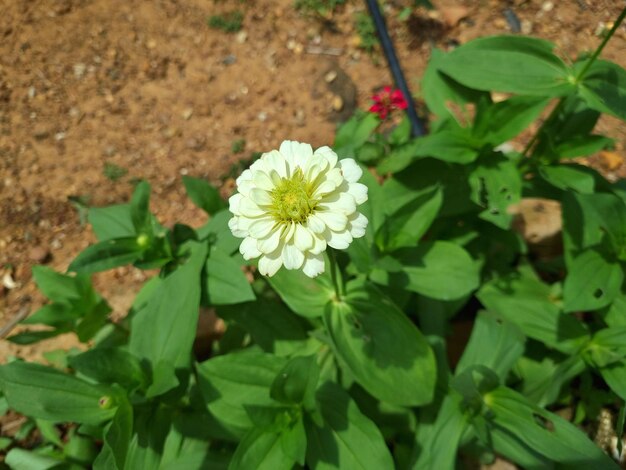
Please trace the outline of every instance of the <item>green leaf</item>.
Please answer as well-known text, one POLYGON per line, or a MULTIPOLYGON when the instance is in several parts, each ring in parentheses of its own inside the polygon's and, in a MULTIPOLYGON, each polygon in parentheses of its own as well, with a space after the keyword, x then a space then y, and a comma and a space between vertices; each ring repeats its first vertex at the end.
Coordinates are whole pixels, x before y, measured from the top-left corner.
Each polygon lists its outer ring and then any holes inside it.
POLYGON ((225 203, 221 198, 218 190, 204 179, 187 176, 183 176, 183 183, 189 197, 194 203, 195 205, 211 215, 212 215, 225 207, 225 203))
POLYGON ((129 238, 111 239, 100 242, 85 249, 74 259, 67 270, 83 274, 90 274, 111 269, 116 267, 128 265, 133 263, 141 258, 143 254, 143 248, 138 242, 136 237, 129 238))
POLYGON ((254 428, 247 433, 239 444, 234 454, 229 466, 229 470, 249 469, 270 470, 289 470, 293 468, 294 464, 294 459, 286 453, 283 448, 281 434, 277 432, 264 430, 258 428, 254 428))
POLYGON ((55 458, 37 454, 37 453, 18 448, 13 448, 6 454, 5 461, 6 465, 13 470, 46 470, 56 468, 63 468, 64 462, 55 458))
MULTIPOLYGON (((411 468, 418 470, 445 469, 454 468, 457 457, 457 450, 463 434, 469 426, 469 422, 461 410, 461 396, 453 391, 445 396, 439 408, 435 422, 430 426, 424 422, 424 427, 428 426, 428 433, 423 434, 427 437, 419 450, 415 464, 411 468)), ((417 434, 418 438, 420 432, 418 428, 417 434)))
POLYGON ((610 114, 626 121, 626 70, 614 63, 602 60, 596 60, 585 75, 579 88, 579 92, 591 108, 601 112, 610 114))
POLYGON ((581 136, 574 136, 560 143, 556 146, 555 153, 561 158, 571 158, 591 155, 597 152, 612 146, 615 142, 614 139, 599 135, 583 135, 581 136))
POLYGON ((534 38, 517 36, 492 36, 471 41, 449 53, 440 66, 440 70, 465 86, 478 90, 506 92, 528 95, 549 97, 566 95, 575 89, 570 80, 571 73, 561 59, 552 53, 554 46, 550 42, 534 38))
POLYGON ((130 206, 131 218, 136 234, 149 234, 152 232, 151 227, 151 215, 149 209, 149 204, 151 188, 148 182, 142 181, 136 185, 136 186, 132 196, 130 206))
POLYGON ((588 333, 584 325, 573 316, 562 314, 559 300, 553 296, 550 286, 542 282, 530 268, 522 267, 518 272, 501 278, 497 278, 484 285, 477 294, 478 299, 487 309, 518 326, 525 335, 542 342, 551 347, 568 354, 576 352, 588 339, 588 333))
POLYGON ((394 469, 393 461, 383 438, 375 424, 363 415, 347 393, 337 385, 327 381, 318 391, 316 395, 320 415, 323 423, 318 423, 307 417, 305 424, 307 439, 307 450, 306 461, 309 467, 316 470, 337 469, 365 470, 374 469, 394 469))
POLYGON ((489 312, 481 311, 475 321, 469 341, 456 368, 457 373, 472 366, 478 365, 485 366, 497 374, 504 383, 510 370, 524 351, 525 338, 519 328, 507 321, 501 321, 494 315, 489 312))
POLYGON ((580 354, 573 355, 564 359, 558 354, 547 351, 544 355, 536 359, 524 356, 519 359, 515 369, 516 374, 520 376, 523 381, 519 391, 532 402, 540 406, 544 407, 553 403, 559 398, 561 389, 575 377, 585 371, 587 367, 580 354))
POLYGON ((571 312, 594 311, 610 304, 619 293, 624 279, 624 273, 619 263, 607 259, 599 250, 589 249, 574 258, 572 262, 568 264, 568 273, 564 285, 564 311, 571 312))
POLYGON ((410 191, 412 200, 398 208, 395 203, 398 199, 388 192, 390 186, 386 185, 383 189, 386 198, 389 202, 387 206, 387 222, 382 225, 377 236, 383 239, 382 244, 388 252, 403 247, 408 247, 417 245, 420 239, 424 235, 435 219, 443 202, 443 190, 437 186, 422 192, 410 191))
POLYGON ((88 383, 75 377, 63 373, 57 370, 37 364, 15 361, 0 367, 0 386, 11 408, 25 415, 55 422, 71 421, 88 424, 99 424, 111 418, 115 412, 115 408, 100 404, 100 400, 106 397, 111 401, 115 402, 106 388, 88 383))
POLYGON ((586 194, 590 194, 594 192, 595 184, 595 176, 589 172, 586 167, 572 164, 561 165, 541 166, 539 172, 543 179, 552 185, 563 190, 573 190, 580 193, 586 194))
POLYGON ((231 254, 239 247, 241 240, 233 236, 228 224, 229 220, 233 217, 228 209, 225 209, 213 214, 206 224, 197 230, 199 240, 200 239, 209 238, 212 244, 213 249, 218 249, 225 253, 231 254))
POLYGON ((497 146, 515 137, 527 128, 539 115, 549 102, 549 98, 533 96, 515 96, 500 102, 478 107, 472 131, 474 137, 484 143, 493 146, 497 146))
POLYGON ((622 359, 617 362, 611 364, 604 367, 599 368, 599 371, 602 377, 613 392, 623 400, 626 400, 626 360, 622 359))
POLYGON ((479 217, 490 222, 503 229, 509 229, 513 216, 508 211, 508 207, 521 201, 522 183, 522 178, 514 162, 499 153, 494 152, 481 156, 476 168, 470 174, 469 181, 471 188, 471 200, 485 209, 479 215, 479 217))
POLYGON ((49 330, 27 331, 18 333, 6 339, 14 344, 23 345, 28 345, 36 343, 40 341, 55 337, 61 334, 71 331, 71 327, 65 327, 61 328, 57 328, 53 330, 49 330))
POLYGON ((486 394, 485 401, 493 414, 491 420, 496 427, 501 428, 515 436, 518 441, 551 461, 572 469, 585 469, 594 468, 615 469, 619 468, 612 460, 581 431, 572 424, 557 415, 548 412, 537 406, 530 403, 521 395, 505 387, 500 387, 486 394))
POLYGON ((278 405, 270 398, 270 388, 275 378, 285 364, 285 360, 276 356, 252 350, 245 350, 213 358, 198 365, 198 374, 199 386, 208 409, 227 430, 234 436, 240 438, 253 426, 245 406, 267 406, 278 405))
POLYGON ((221 251, 217 249, 211 251, 210 256, 207 258, 205 266, 206 274, 206 286, 208 297, 208 302, 212 305, 224 305, 240 303, 255 300, 255 296, 250 284, 236 259, 221 251))
POLYGON ((200 304, 200 275, 205 262, 207 251, 207 244, 190 241, 184 245, 184 249, 190 251, 187 260, 161 282, 158 289, 154 291, 145 308, 141 309, 131 320, 130 352, 140 358, 147 358, 154 367, 164 361, 177 368, 186 368, 190 364, 192 347, 195 336, 200 304))
POLYGON ((52 301, 70 303, 77 300, 87 299, 95 295, 89 277, 80 275, 72 276, 58 273, 46 266, 34 266, 32 270, 33 277, 37 286, 42 293, 52 301))
POLYGON ((486 94, 466 87, 455 81, 448 76, 440 72, 440 68, 449 55, 436 48, 433 48, 429 59, 428 66, 423 75, 421 85, 421 94, 429 110, 440 118, 444 118, 453 114, 449 106, 450 102, 463 106, 469 103, 474 103, 478 102, 481 96, 486 96, 486 94))
POLYGON ((284 269, 279 271, 273 276, 266 279, 292 311, 304 317, 313 318, 322 316, 326 306, 335 295, 333 287, 328 274, 323 274, 315 278, 310 278, 300 271, 288 271, 284 269))
POLYGON ((21 324, 31 325, 34 324, 44 324, 50 326, 60 326, 72 323, 80 317, 80 313, 82 313, 71 306, 61 303, 52 303, 43 306, 41 308, 21 322, 21 324))
POLYGON ((270 396, 277 401, 286 404, 312 404, 314 400, 314 395, 319 377, 320 371, 317 361, 317 357, 314 355, 310 356, 303 356, 292 358, 279 373, 273 381, 270 391, 270 396))
POLYGON ((88 213, 88 220, 99 241, 103 241, 112 239, 132 237, 136 235, 131 215, 130 203, 99 208, 89 208, 88 213))
POLYGON ((333 148, 340 157, 348 157, 353 158, 360 148, 369 138, 372 133, 378 126, 380 122, 377 116, 371 113, 355 116, 339 127, 335 136, 335 140, 333 148))
POLYGON ((138 359, 130 353, 120 348, 94 348, 83 353, 70 357, 68 361, 70 366, 78 371, 82 374, 95 380, 101 383, 117 383, 128 390, 130 390, 147 382, 144 371, 138 359))
POLYGON ((454 130, 443 130, 427 136, 418 138, 414 141, 415 149, 414 157, 432 157, 446 162, 467 164, 475 160, 478 155, 478 151, 475 146, 475 142, 471 139, 466 130, 462 129, 454 130))
POLYGON ((371 277, 373 281, 385 285, 400 285, 411 291, 439 300, 453 300, 461 298, 469 294, 477 288, 480 282, 479 267, 463 248, 453 243, 445 241, 425 242, 414 248, 406 248, 396 251, 379 262, 380 269, 373 271, 371 277), (383 271, 385 259, 391 261, 392 272, 383 271))
POLYGON ((348 285, 348 292, 341 302, 333 302, 324 314, 324 321, 335 352, 359 384, 375 397, 391 404, 406 406, 418 406, 430 402, 433 396, 436 377, 436 371, 434 355, 425 338, 410 320, 387 298, 371 284, 356 281, 348 285))
POLYGON ((125 463, 129 445, 132 436, 133 426, 133 410, 129 403, 125 402, 119 406, 115 415, 112 421, 106 428, 104 432, 104 443, 102 451, 95 460, 93 465, 95 470, 107 470, 112 469, 123 470, 125 467, 125 463))
POLYGON ((235 306, 219 307, 217 314, 226 321, 233 321, 246 330, 253 340, 257 344, 264 350, 280 356, 290 355, 305 348, 309 338, 304 319, 295 315, 280 303, 261 299, 254 302, 235 306))

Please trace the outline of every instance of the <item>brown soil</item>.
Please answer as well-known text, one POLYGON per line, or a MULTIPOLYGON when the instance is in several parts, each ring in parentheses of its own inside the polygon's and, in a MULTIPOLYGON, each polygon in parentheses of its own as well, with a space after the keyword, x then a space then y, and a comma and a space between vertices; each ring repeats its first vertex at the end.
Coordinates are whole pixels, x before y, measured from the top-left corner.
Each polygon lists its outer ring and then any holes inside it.
MULTIPOLYGON (((122 0, 0 0, 0 269, 18 284, 12 289, 0 287, 0 326, 25 308, 33 311, 44 302, 31 281, 31 266, 41 262, 63 271, 76 254, 95 240, 88 226, 82 225, 71 198, 81 198, 96 207, 129 200, 133 178, 147 179, 153 186, 152 208, 162 223, 170 225, 177 221, 197 226, 206 219, 185 197, 180 176, 186 174, 205 178, 219 186, 235 161, 277 147, 283 139, 303 140, 319 147, 332 142, 336 122, 352 113, 354 106, 365 108, 373 91, 391 80, 380 52, 371 56, 359 50, 353 16, 364 8, 364 2, 351 1, 327 23, 295 12, 291 0, 251 0, 247 1, 181 0, 130 1, 122 0), (242 32, 230 34, 207 27, 208 16, 240 8, 245 14, 242 32), (128 171, 115 182, 104 173, 114 165, 128 171), (243 153, 232 153, 233 141, 246 139, 243 153), (338 78, 328 83, 325 77, 334 69, 338 78)), ((404 70, 415 93, 432 46, 447 48, 480 36, 511 32, 502 10, 509 7, 519 16, 524 32, 555 41, 563 55, 573 57, 579 52, 590 51, 601 41, 595 30, 618 16, 620 2, 609 0, 548 1, 436 0, 438 11, 419 10, 407 21, 398 21, 397 14, 412 1, 388 1, 385 9, 404 70)), ((124 313, 145 276, 136 270, 124 268, 96 276, 96 285, 118 314, 124 313)), ((619 140, 616 153, 596 159, 594 163, 614 177, 624 171, 623 161, 626 127, 613 119, 603 119, 598 130, 619 140)), ((70 336, 20 348, 3 341, 0 345, 0 363, 10 354, 37 359, 43 351, 75 344, 70 336)), ((606 49, 604 56, 626 66, 626 30, 622 28, 606 49)))

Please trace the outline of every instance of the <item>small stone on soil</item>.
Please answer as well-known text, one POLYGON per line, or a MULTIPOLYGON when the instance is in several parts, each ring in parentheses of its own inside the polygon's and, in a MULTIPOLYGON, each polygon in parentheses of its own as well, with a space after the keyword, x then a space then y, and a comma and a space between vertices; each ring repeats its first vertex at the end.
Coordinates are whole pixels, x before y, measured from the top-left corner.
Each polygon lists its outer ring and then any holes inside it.
POLYGON ((44 263, 50 259, 50 253, 45 247, 41 246, 35 246, 28 252, 29 259, 35 263, 40 264, 44 263))

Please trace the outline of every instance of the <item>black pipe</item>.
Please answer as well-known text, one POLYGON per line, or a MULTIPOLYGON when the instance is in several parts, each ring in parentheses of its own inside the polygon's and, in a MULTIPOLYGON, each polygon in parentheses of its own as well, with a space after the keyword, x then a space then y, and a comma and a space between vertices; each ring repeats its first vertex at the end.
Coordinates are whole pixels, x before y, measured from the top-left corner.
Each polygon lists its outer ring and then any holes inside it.
POLYGON ((408 105, 406 111, 410 121, 412 134, 415 138, 426 134, 426 129, 424 125, 417 115, 413 99, 406 82, 392 42, 387 30, 385 22, 378 5, 377 0, 366 0, 367 5, 374 22, 382 47, 390 69, 395 83, 402 93, 408 105))

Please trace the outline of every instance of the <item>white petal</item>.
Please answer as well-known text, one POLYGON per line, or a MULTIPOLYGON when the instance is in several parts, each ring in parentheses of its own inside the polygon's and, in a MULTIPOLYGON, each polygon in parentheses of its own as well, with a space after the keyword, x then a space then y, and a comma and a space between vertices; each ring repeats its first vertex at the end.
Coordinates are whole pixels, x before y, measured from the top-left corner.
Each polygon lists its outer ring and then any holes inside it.
POLYGON ((324 272, 325 266, 324 259, 322 255, 307 255, 306 259, 303 266, 303 271, 307 276, 312 278, 324 272))
POLYGON ((240 211, 239 209, 241 201, 243 198, 242 194, 236 193, 229 198, 229 211, 235 215, 240 215, 240 211))
POLYGON ((258 240, 257 245, 258 249, 263 253, 269 254, 275 251, 279 246, 281 238, 282 228, 278 228, 265 237, 265 238, 258 240))
POLYGON ((345 229, 347 225, 348 221, 347 216, 343 213, 331 211, 316 211, 316 216, 320 218, 329 229, 336 231, 341 231, 345 229))
POLYGON ((252 171, 249 169, 245 169, 242 173, 236 180, 236 184, 239 185, 243 182, 252 180, 252 171))
POLYGON ((239 210, 242 215, 248 217, 256 217, 261 216, 266 214, 266 211, 262 210, 256 203, 247 197, 243 197, 240 202, 239 206, 239 210))
POLYGON ((236 216, 229 220, 228 225, 231 231, 234 236, 239 238, 243 238, 248 236, 248 230, 243 228, 241 222, 241 218, 236 216))
POLYGON ((250 193, 253 188, 254 188, 254 184, 252 180, 251 179, 249 180, 245 180, 240 182, 237 186, 237 188, 238 192, 247 197, 250 193))
POLYGON ((268 191, 272 191, 275 187, 275 186, 270 177, 266 172, 258 170, 254 172, 253 177, 253 181, 256 187, 268 191))
POLYGON ((308 225, 308 226, 313 233, 321 233, 325 230, 326 226, 326 225, 323 220, 318 217, 314 214, 310 214, 307 221, 308 225))
POLYGON ((274 228, 277 222, 271 217, 263 217, 253 221, 249 227, 249 231, 251 236, 258 239, 265 238, 274 228))
POLYGON ((284 244, 282 252, 282 258, 284 265, 286 269, 299 269, 302 265, 304 261, 304 255, 295 245, 291 244, 284 244))
POLYGON ((329 162, 331 168, 335 167, 338 159, 337 154, 331 149, 327 146, 324 146, 317 149, 313 154, 321 156, 329 162))
POLYGON ((333 248, 338 249, 345 249, 349 246, 353 239, 353 238, 348 231, 337 232, 331 231, 327 231, 326 236, 327 244, 333 248))
POLYGON ((320 235, 315 234, 313 238, 314 242, 314 243, 313 247, 309 250, 309 253, 316 255, 321 253, 326 250, 327 246, 326 240, 320 235))
POLYGON ((261 157, 264 161, 265 166, 277 172, 280 177, 283 178, 287 176, 287 163, 284 156, 280 152, 276 150, 272 150, 271 152, 266 153, 261 157))
POLYGON ((354 198, 357 204, 361 204, 367 201, 368 197, 368 188, 364 184, 358 183, 350 183, 348 191, 354 198))
POLYGON ((240 253, 242 254, 243 258, 247 260, 255 258, 260 256, 261 252, 257 248, 257 240, 251 237, 246 237, 242 242, 239 248, 240 253))
POLYGON ((348 182, 353 183, 358 181, 362 175, 363 171, 353 159, 347 158, 339 161, 340 166, 344 177, 348 182))
POLYGON ((356 217, 352 218, 352 216, 349 221, 350 225, 350 233, 353 238, 359 238, 365 235, 368 223, 368 219, 362 213, 357 213, 356 217))
POLYGON ((269 255, 265 255, 260 258, 258 264, 259 272, 263 275, 270 277, 274 275, 282 265, 282 258, 279 250, 269 255))
POLYGON ((301 251, 306 251, 312 248, 314 244, 313 236, 311 232, 306 228, 300 224, 296 224, 295 227, 294 242, 296 247, 301 251))
POLYGON ((335 192, 323 198, 318 206, 323 211, 334 211, 341 212, 347 215, 354 213, 356 210, 356 203, 354 197, 347 193, 341 192, 335 192))
POLYGON ((311 196, 315 199, 318 199, 325 195, 333 192, 337 188, 337 184, 333 181, 325 180, 319 184, 311 196))
POLYGON ((250 197, 254 202, 260 206, 268 206, 272 204, 272 198, 268 191, 261 189, 257 188, 253 188, 250 192, 250 197))
POLYGON ((302 143, 295 141, 283 141, 280 146, 279 151, 285 158, 290 165, 304 168, 308 160, 312 157, 313 153, 312 147, 308 144, 302 143))
POLYGON ((292 222, 285 228, 287 229, 283 229, 282 238, 285 242, 290 242, 292 238, 295 233, 295 227, 296 223, 292 222))

